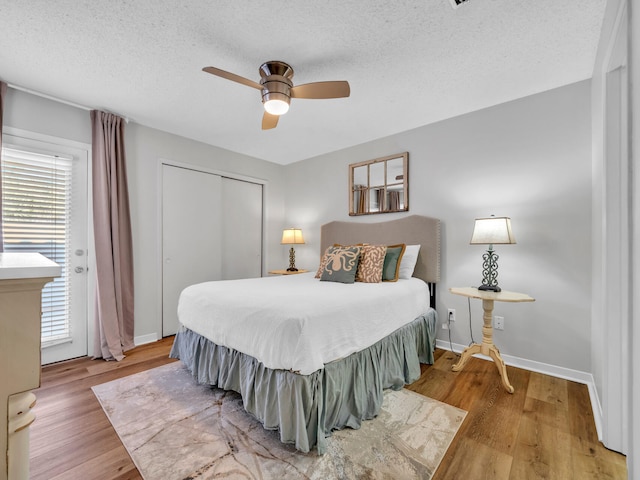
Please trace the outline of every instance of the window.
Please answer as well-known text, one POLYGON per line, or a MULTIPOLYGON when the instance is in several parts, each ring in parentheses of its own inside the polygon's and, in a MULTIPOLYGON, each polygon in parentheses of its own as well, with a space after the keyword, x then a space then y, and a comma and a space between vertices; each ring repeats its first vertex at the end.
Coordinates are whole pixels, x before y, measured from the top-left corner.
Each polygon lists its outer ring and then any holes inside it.
POLYGON ((72 157, 60 155, 44 154, 8 147, 2 149, 2 209, 4 248, 5 252, 38 252, 62 266, 62 275, 44 287, 42 295, 42 326, 41 335, 43 344, 64 341, 70 337, 70 309, 69 266, 70 224, 73 213, 71 202, 73 196, 71 176, 72 172, 72 157))

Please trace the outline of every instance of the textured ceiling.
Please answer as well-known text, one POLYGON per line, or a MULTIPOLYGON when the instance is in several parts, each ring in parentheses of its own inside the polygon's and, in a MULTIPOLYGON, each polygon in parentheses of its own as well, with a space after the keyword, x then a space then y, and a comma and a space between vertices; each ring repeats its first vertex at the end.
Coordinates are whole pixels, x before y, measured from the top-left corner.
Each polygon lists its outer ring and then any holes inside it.
POLYGON ((8 83, 82 105, 112 111, 138 123, 281 164, 287 164, 591 77, 606 0, 563 2, 555 0, 471 0, 454 10, 448 0, 330 0, 322 1, 196 0, 185 2, 170 0, 2 0, 0 7, 0 78, 8 83), (202 67, 210 65, 259 81, 258 67, 266 60, 283 60, 295 68, 294 84, 331 80, 349 80, 352 95, 345 99, 321 100, 292 99, 291 108, 275 130, 261 131, 262 106, 259 91, 203 72, 202 67))

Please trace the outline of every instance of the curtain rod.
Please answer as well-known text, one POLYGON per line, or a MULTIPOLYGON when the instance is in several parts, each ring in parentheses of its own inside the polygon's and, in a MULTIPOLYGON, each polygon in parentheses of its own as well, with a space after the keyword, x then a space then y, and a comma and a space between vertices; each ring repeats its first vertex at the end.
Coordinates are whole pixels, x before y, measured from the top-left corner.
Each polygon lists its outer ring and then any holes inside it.
MULTIPOLYGON (((8 87, 27 93, 47 99, 86 111, 97 110, 97 109, 83 105, 79 104, 66 100, 47 94, 24 87, 14 84, 6 82, 8 87)), ((124 119, 126 123, 129 123, 129 118, 119 115, 124 119)))

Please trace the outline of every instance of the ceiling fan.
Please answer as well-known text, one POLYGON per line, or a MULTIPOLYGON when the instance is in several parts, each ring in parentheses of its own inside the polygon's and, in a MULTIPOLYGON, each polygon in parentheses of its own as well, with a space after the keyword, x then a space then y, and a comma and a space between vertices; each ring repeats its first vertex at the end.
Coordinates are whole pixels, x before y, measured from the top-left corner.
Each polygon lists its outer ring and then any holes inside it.
POLYGON ((261 78, 259 83, 235 74, 213 67, 204 67, 203 71, 262 91, 262 100, 265 110, 262 121, 262 130, 276 128, 279 117, 289 111, 290 98, 325 99, 349 97, 350 93, 350 87, 348 81, 333 81, 315 82, 294 86, 292 80, 294 72, 292 67, 283 61, 270 61, 262 64, 259 69, 261 78))

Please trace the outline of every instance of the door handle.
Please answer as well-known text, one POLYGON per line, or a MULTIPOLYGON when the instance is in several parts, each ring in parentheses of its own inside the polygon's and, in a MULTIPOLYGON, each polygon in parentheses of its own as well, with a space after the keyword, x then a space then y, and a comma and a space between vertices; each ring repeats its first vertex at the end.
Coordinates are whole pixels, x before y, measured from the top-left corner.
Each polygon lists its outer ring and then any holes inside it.
POLYGON ((75 267, 75 269, 74 269, 76 273, 82 273, 84 272, 84 268, 82 267, 75 267))

